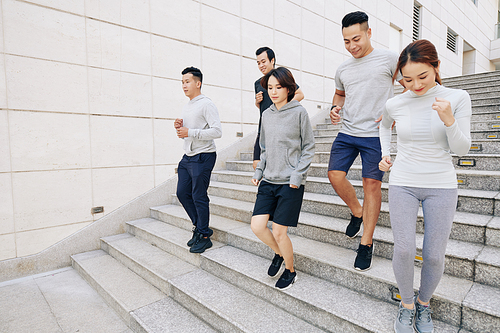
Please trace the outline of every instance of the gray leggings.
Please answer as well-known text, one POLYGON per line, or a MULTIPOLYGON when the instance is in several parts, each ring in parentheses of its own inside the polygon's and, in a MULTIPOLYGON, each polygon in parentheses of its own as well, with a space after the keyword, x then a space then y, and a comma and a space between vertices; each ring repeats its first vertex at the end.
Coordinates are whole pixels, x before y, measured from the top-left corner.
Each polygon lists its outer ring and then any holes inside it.
POLYGON ((419 293, 419 297, 422 302, 429 302, 444 272, 444 265, 446 245, 450 234, 458 198, 457 189, 425 188, 409 187, 389 185, 389 204, 390 218, 394 239, 393 269, 403 302, 410 305, 413 301, 414 261, 416 253, 416 222, 419 205, 421 201, 423 211, 425 228, 422 254, 423 260, 419 293))

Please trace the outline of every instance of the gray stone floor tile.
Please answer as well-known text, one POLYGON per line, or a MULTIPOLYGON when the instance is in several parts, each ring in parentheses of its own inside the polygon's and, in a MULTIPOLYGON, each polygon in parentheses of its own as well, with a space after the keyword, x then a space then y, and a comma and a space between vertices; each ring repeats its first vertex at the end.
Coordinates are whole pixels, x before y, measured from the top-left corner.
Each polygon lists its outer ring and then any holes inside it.
POLYGON ((43 294, 59 324, 64 332, 114 332, 118 333, 128 329, 127 325, 120 318, 104 301, 97 292, 88 285, 74 269, 69 271, 35 279, 36 282, 43 294))
POLYGON ((42 293, 33 279, 6 286, 0 288, 0 332, 63 332, 42 293))

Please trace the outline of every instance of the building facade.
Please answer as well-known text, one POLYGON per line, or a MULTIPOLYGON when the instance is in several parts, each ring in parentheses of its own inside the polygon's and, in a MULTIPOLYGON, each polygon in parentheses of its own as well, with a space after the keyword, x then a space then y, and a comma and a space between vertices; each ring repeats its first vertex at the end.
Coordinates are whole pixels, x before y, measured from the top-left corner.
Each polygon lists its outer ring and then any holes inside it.
POLYGON ((369 13, 374 47, 392 49, 398 52, 415 38, 429 39, 437 46, 442 62, 442 77, 489 71, 500 68, 500 42, 498 32, 498 0, 301 0, 73 0, 0 0, 0 260, 30 255, 41 251, 173 176, 175 168, 183 153, 181 140, 176 137, 173 124, 187 100, 180 87, 181 70, 189 65, 201 68, 204 74, 203 93, 210 97, 218 107, 222 123, 223 137, 215 142, 220 150, 242 136, 254 135, 258 122, 258 111, 254 104, 253 82, 261 75, 256 66, 254 51, 259 47, 268 45, 276 51, 278 65, 289 67, 305 94, 303 104, 312 115, 331 103, 335 87, 334 78, 337 66, 351 56, 344 49, 340 23, 346 13, 359 10, 369 13), (105 212, 92 214, 95 207, 103 207, 105 212))

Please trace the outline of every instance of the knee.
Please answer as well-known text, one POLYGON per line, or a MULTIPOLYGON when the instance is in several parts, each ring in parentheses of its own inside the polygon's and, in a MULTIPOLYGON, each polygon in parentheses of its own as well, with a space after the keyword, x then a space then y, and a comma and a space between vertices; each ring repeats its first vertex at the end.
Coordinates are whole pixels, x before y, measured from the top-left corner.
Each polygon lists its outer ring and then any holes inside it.
POLYGON ((334 186, 344 180, 346 176, 345 172, 340 171, 336 170, 332 170, 328 171, 328 176, 330 183, 334 186))
POLYGON ((286 229, 282 230, 281 228, 279 229, 273 228, 273 235, 277 243, 280 243, 288 237, 287 235, 287 231, 286 229))
POLYGON ((394 258, 396 258, 403 261, 411 261, 413 262, 415 258, 415 251, 410 250, 410 247, 403 246, 405 247, 395 247, 394 250, 394 258))
POLYGON ((267 224, 263 223, 256 218, 254 217, 252 217, 251 222, 251 229, 255 235, 259 235, 263 233, 267 227, 267 224))
POLYGON ((373 179, 367 178, 363 178, 363 189, 366 195, 367 194, 381 194, 381 181, 380 181, 373 179))
POLYGON ((438 269, 440 269, 444 268, 444 260, 445 260, 444 256, 432 254, 424 254, 422 258, 425 265, 438 269))

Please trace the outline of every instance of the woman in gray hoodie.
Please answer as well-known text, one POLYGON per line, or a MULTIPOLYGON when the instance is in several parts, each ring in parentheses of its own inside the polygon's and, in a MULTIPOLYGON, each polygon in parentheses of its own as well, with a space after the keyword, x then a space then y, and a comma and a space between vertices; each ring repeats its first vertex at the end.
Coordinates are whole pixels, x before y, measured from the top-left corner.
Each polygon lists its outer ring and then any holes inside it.
POLYGON ((275 277, 280 271, 284 260, 285 270, 276 284, 276 288, 284 290, 288 288, 298 279, 293 264, 293 247, 290 239, 287 234, 288 227, 297 227, 304 191, 306 175, 314 155, 314 137, 307 111, 298 101, 292 100, 297 86, 290 71, 282 66, 268 73, 261 81, 262 87, 268 90, 269 95, 274 104, 263 112, 260 137, 261 156, 252 180, 253 185, 260 185, 258 191, 251 221, 251 227, 256 236, 274 251, 275 255, 268 270, 268 275, 275 277), (273 220, 272 233, 267 226, 269 220, 273 220))

